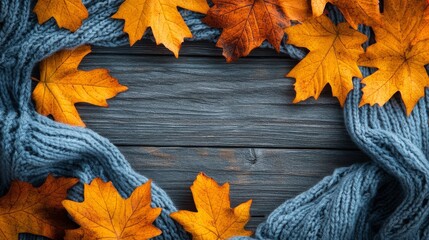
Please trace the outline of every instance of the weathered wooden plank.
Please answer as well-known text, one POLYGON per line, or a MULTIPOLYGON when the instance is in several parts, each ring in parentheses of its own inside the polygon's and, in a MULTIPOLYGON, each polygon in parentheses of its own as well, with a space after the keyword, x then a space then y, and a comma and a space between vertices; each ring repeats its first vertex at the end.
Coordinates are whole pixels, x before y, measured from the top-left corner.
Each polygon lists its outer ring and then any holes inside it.
MULTIPOLYGON (((173 62, 174 58, 174 54, 162 45, 158 45, 153 41, 146 39, 145 40, 139 41, 134 45, 132 47, 128 46, 116 47, 112 48, 100 47, 93 47, 93 51, 98 54, 131 55, 148 55, 169 56, 173 62)), ((215 43, 210 42, 206 41, 185 41, 182 45, 182 47, 179 53, 180 57, 189 56, 209 56, 214 57, 223 58, 222 53, 222 49, 215 47, 215 43)), ((245 58, 261 57, 280 58, 284 58, 288 55, 284 53, 277 53, 274 49, 264 48, 257 48, 252 51, 250 55, 245 58)))
POLYGON ((129 91, 120 95, 110 102, 110 107, 105 109, 86 106, 80 106, 79 110, 88 127, 107 137, 117 145, 187 146, 221 146, 299 148, 308 148, 355 149, 344 128, 342 111, 337 101, 330 95, 329 91, 321 96, 318 101, 311 100, 298 104, 292 104, 294 96, 293 80, 283 77, 296 62, 289 59, 269 58, 242 58, 238 63, 226 64, 222 58, 193 57, 181 57, 177 59, 161 56, 102 54, 94 54, 87 57, 81 67, 87 69, 102 67, 110 69, 113 76, 129 87, 129 91))
POLYGON ((360 151, 296 149, 269 149, 247 148, 168 148, 142 147, 119 147, 122 152, 138 172, 152 179, 168 193, 179 209, 195 210, 189 188, 198 173, 202 171, 214 178, 220 183, 228 181, 231 185, 232 206, 252 198, 253 202, 251 213, 253 217, 250 227, 254 228, 273 210, 284 201, 291 198, 308 189, 325 176, 329 175, 336 168, 368 160, 360 151))

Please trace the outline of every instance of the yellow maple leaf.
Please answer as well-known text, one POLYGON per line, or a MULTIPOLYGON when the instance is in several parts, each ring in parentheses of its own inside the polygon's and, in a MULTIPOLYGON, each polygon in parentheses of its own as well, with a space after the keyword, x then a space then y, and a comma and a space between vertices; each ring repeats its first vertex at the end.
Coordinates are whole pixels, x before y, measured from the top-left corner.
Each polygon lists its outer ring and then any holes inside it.
POLYGON ((223 48, 223 54, 228 62, 234 61, 243 56, 247 56, 253 49, 259 47, 265 39, 269 41, 278 52, 284 35, 283 29, 290 25, 290 20, 302 20, 306 18, 310 15, 310 7, 306 0, 214 0, 214 6, 211 7, 203 21, 212 27, 219 28, 223 28, 222 33, 216 45, 218 47, 223 48))
POLYGON ((178 53, 184 38, 191 38, 192 34, 178 11, 178 7, 201 13, 205 13, 208 11, 209 7, 206 0, 125 0, 120 7, 116 14, 113 15, 112 18, 125 20, 124 32, 128 33, 130 41, 130 45, 132 45, 138 40, 142 38, 148 27, 150 26, 157 44, 162 44, 167 48, 173 52, 176 57, 178 57, 178 53))
POLYGON ((428 7, 427 0, 390 0, 384 2, 383 23, 383 27, 373 27, 376 43, 368 47, 367 51, 359 60, 359 65, 377 68, 376 72, 362 80, 365 85, 362 89, 363 93, 361 105, 369 104, 371 105, 378 104, 382 107, 395 93, 400 92, 402 98, 406 108, 407 115, 411 114, 412 110, 420 98, 424 96, 425 92, 425 87, 429 87, 429 80, 428 75, 424 66, 429 63, 429 31, 421 32, 421 29, 427 27, 428 24, 425 13, 428 7))
POLYGON ((333 4, 337 6, 344 16, 347 22, 355 29, 357 30, 358 24, 362 23, 371 26, 380 24, 381 20, 381 16, 379 6, 379 0, 311 0, 313 15, 317 17, 322 15, 324 11, 325 7, 328 2, 333 4))
POLYGON ((84 184, 84 202, 76 202, 68 200, 63 201, 64 206, 72 217, 81 227, 76 230, 71 230, 66 232, 65 240, 75 240, 80 239, 84 240, 103 239, 130 239, 139 240, 152 238, 161 234, 161 230, 155 227, 152 223, 161 214, 161 208, 151 208, 151 180, 136 188, 128 199, 123 199, 117 191, 111 182, 105 183, 100 178, 95 178, 90 185, 84 184))
POLYGON ((127 87, 120 85, 116 79, 110 76, 108 70, 104 69, 96 69, 89 71, 78 70, 77 68, 83 58, 91 51, 89 46, 82 46, 72 50, 65 50, 58 52, 44 60, 40 64, 40 80, 33 92, 33 97, 36 107, 36 111, 45 116, 52 115, 54 119, 60 122, 78 126, 85 126, 73 104, 80 102, 85 102, 104 107, 108 106, 106 99, 112 98, 120 92, 127 90, 127 87))
POLYGON ((361 73, 358 67, 357 62, 359 55, 364 52, 361 44, 365 42, 367 38, 365 35, 353 29, 346 23, 341 23, 336 27, 327 16, 323 15, 319 17, 310 19, 301 24, 286 29, 285 31, 288 35, 288 43, 297 46, 306 48, 310 50, 309 54, 294 67, 286 76, 296 78, 295 88, 296 96, 294 103, 305 100, 310 97, 318 98, 325 85, 329 83, 332 89, 333 96, 337 97, 342 106, 345 102, 347 95, 353 87, 352 77, 362 77, 361 73))
POLYGON ((171 217, 184 226, 185 230, 191 233, 194 240, 221 240, 236 236, 250 236, 253 232, 243 229, 250 218, 250 208, 252 200, 247 201, 232 209, 230 205, 229 190, 228 182, 221 186, 218 185, 215 180, 202 173, 200 173, 191 187, 193 197, 198 212, 193 212, 182 210, 171 214, 171 217))
POLYGON ((38 19, 39 25, 47 21, 53 17, 56 21, 59 27, 63 27, 73 32, 77 30, 82 24, 82 21, 88 17, 88 12, 86 8, 80 0, 38 0, 38 1, 33 10, 36 14, 38 19))
MULTIPOLYGON (((410 44, 415 45, 417 42, 422 41, 429 39, 429 33, 428 35, 429 29, 429 7, 426 7, 426 9, 424 13, 424 16, 422 20, 419 25, 418 29, 416 31, 416 35, 410 44)), ((427 1, 429 4, 429 0, 427 1)))
POLYGON ((67 197, 67 190, 79 181, 73 178, 55 178, 49 175, 44 184, 38 188, 33 187, 31 184, 20 181, 13 181, 8 193, 0 199, 0 239, 15 240, 19 240, 19 233, 29 233, 43 236, 55 239, 61 239, 64 235, 64 229, 74 226, 72 222, 68 219, 67 213, 61 203, 67 197))

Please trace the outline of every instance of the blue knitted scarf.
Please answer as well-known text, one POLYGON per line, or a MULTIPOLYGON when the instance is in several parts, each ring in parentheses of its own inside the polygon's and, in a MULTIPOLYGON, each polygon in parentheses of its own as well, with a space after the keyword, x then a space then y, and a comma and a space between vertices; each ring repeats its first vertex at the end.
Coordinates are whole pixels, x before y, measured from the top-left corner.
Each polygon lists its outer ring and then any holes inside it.
MULTIPOLYGON (((262 239, 429 239, 429 163, 427 159, 429 153, 428 94, 417 105, 410 116, 406 118, 401 101, 394 98, 383 107, 358 107, 361 95, 359 79, 355 79, 353 91, 349 94, 344 111, 345 124, 352 139, 371 158, 371 162, 358 164, 336 170, 333 175, 325 178, 309 190, 285 202, 270 214, 266 221, 260 224, 254 238, 262 239)), ((42 25, 38 24, 32 10, 35 1, 25 0, 1 0, 0 6, 0 194, 5 192, 13 178, 35 183, 41 183, 50 172, 58 176, 77 177, 83 182, 89 182, 98 175, 107 180, 111 180, 123 196, 128 196, 134 188, 148 180, 133 170, 119 150, 106 139, 88 129, 67 126, 53 121, 36 113, 31 100, 31 73, 34 66, 44 58, 64 48, 73 48, 83 44, 109 47, 127 45, 129 40, 123 32, 123 22, 109 18, 120 6, 122 0, 83 0, 90 14, 80 29, 73 33, 58 28, 53 20, 42 25)), ((161 216, 156 220, 156 224, 164 233, 156 239, 189 239, 188 234, 168 216, 177 209, 164 191, 154 184, 152 190, 153 206, 163 208, 161 216)), ((194 40, 204 40, 215 41, 220 32, 201 23, 201 15, 181 11, 194 36, 194 40)), ((305 53, 283 43, 282 51, 295 58, 302 58, 305 53)), ((82 183, 71 190, 69 198, 78 201, 82 200, 82 183)), ((335 21, 341 21, 341 16, 333 9, 329 16, 335 21)), ((363 75, 368 75, 370 70, 362 67, 363 75)), ((361 29, 365 34, 370 35, 369 29, 361 29)))

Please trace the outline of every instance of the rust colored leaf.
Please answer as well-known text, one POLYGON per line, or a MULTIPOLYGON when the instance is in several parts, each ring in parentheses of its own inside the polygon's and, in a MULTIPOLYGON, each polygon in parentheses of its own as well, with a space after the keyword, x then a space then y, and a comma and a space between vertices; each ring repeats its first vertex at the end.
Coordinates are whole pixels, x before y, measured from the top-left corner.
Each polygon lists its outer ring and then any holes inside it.
POLYGON ((253 49, 259 47, 265 39, 269 41, 277 51, 279 51, 281 42, 284 35, 284 28, 290 25, 290 20, 302 20, 306 18, 310 15, 310 6, 306 0, 213 0, 215 6, 211 7, 203 21, 212 27, 223 29, 216 46, 223 49, 223 54, 228 62, 234 61, 243 56, 247 56, 253 49))
POLYGON ((47 21, 51 18, 55 19, 59 27, 63 27, 73 32, 77 30, 82 24, 82 21, 88 17, 88 12, 85 6, 83 5, 82 0, 39 0, 33 10, 36 14, 40 25, 47 21))
POLYGON ((177 57, 184 38, 191 38, 192 34, 178 11, 178 7, 201 13, 205 13, 208 11, 209 7, 206 0, 125 0, 120 7, 116 14, 113 15, 112 18, 125 20, 124 32, 128 33, 130 41, 130 45, 132 45, 138 40, 142 38, 148 27, 150 26, 157 44, 162 44, 171 51, 177 57))
POLYGON ((84 57, 91 51, 89 46, 82 46, 72 50, 65 50, 58 52, 44 60, 40 64, 40 80, 33 92, 33 98, 35 102, 37 112, 45 116, 52 115, 54 119, 60 122, 78 126, 85 126, 73 104, 80 102, 85 102, 104 107, 108 106, 106 100, 115 96, 120 92, 127 90, 127 87, 120 85, 116 79, 110 76, 108 70, 104 69, 95 69, 88 72, 76 69, 84 57))
POLYGON ((250 208, 252 200, 247 201, 232 209, 230 205, 229 188, 228 182, 221 186, 217 184, 215 180, 202 173, 200 173, 191 187, 192 194, 198 212, 193 212, 182 210, 171 214, 171 217, 184 226, 185 230, 191 233, 194 240, 221 240, 236 236, 250 236, 253 232, 243 229, 250 218, 250 208))
POLYGON ((68 219, 67 213, 61 203, 67 197, 67 190, 79 181, 73 178, 55 178, 49 175, 44 184, 37 188, 28 183, 20 181, 13 181, 8 193, 0 199, 0 239, 17 240, 20 233, 28 233, 43 236, 54 239, 61 239, 64 235, 64 229, 74 226, 72 222, 68 219))
POLYGON ((288 43, 301 47, 304 47, 310 50, 309 54, 294 67, 286 76, 296 78, 295 88, 296 96, 294 103, 305 100, 310 97, 317 99, 325 86, 329 83, 332 89, 333 96, 337 97, 342 106, 345 102, 347 95, 353 88, 352 77, 362 77, 362 76, 357 64, 358 57, 364 52, 361 44, 365 42, 368 37, 353 29, 346 23, 341 23, 336 27, 327 16, 323 15, 319 17, 311 19, 301 24, 288 28, 285 30, 288 35, 288 43))
POLYGON ((349 24, 356 30, 359 24, 365 24, 371 26, 380 24, 381 20, 381 16, 379 8, 379 0, 311 0, 313 15, 317 17, 322 15, 324 11, 326 4, 330 3, 337 6, 342 13, 349 24))
POLYGON ((64 206, 76 222, 81 226, 79 229, 67 231, 65 239, 71 240, 114 239, 124 239, 137 240, 148 239, 159 235, 163 232, 152 224, 161 212, 161 208, 151 208, 151 181, 137 187, 128 199, 122 198, 111 182, 106 183, 98 178, 93 180, 91 184, 85 184, 84 189, 84 202, 76 202, 68 200, 63 201, 64 206))
POLYGON ((425 92, 425 88, 429 86, 429 80, 428 75, 424 66, 429 63, 429 32, 421 29, 427 29, 428 21, 427 16, 428 2, 424 0, 392 0, 384 2, 383 27, 374 27, 376 43, 368 47, 367 51, 359 60, 359 65, 377 68, 378 70, 361 81, 366 85, 362 88, 363 93, 361 105, 369 104, 372 105, 377 104, 381 106, 385 104, 395 93, 399 92, 405 105, 407 115, 410 115, 414 107, 420 98, 424 96, 425 92))

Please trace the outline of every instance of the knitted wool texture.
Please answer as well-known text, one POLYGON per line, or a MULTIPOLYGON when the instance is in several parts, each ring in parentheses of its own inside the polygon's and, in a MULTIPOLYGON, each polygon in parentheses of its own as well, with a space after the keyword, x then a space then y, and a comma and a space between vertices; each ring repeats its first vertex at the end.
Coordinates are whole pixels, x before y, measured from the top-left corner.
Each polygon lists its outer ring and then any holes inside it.
MULTIPOLYGON (((354 142, 371 158, 371 162, 338 169, 309 190, 279 206, 258 228, 255 234, 256 239, 429 239, 429 192, 428 133, 428 110, 429 102, 428 93, 418 104, 410 117, 406 117, 400 100, 393 99, 382 108, 365 106, 358 108, 361 95, 359 80, 355 80, 355 89, 349 96, 345 106, 344 115, 346 126, 354 142)), ((148 180, 133 170, 120 152, 106 139, 88 129, 67 126, 53 121, 36 113, 31 100, 31 72, 37 62, 61 49, 76 47, 83 44, 112 47, 128 44, 128 37, 122 32, 123 22, 109 18, 116 11, 122 0, 89 0, 83 1, 90 14, 80 29, 73 33, 58 28, 53 20, 39 26, 32 11, 35 1, 23 0, 1 0, 0 5, 0 165, 0 193, 5 193, 12 179, 19 179, 34 183, 41 183, 49 173, 59 176, 76 177, 87 183, 98 176, 111 181, 123 196, 129 196, 135 187, 148 180)), ((163 208, 162 214, 155 223, 164 233, 155 239, 190 239, 184 230, 169 217, 169 213, 176 211, 173 203, 163 190, 153 184, 152 192, 153 206, 163 208)), ((181 11, 194 36, 194 40, 214 40, 220 35, 218 30, 209 28, 200 22, 201 15, 181 11)), ((282 51, 300 59, 306 54, 302 51, 283 44, 282 51)), ((82 201, 82 183, 71 190, 69 198, 82 201)), ((333 9, 330 17, 336 21, 342 18, 333 9)), ((369 69, 362 68, 364 75, 369 75, 369 69)))

